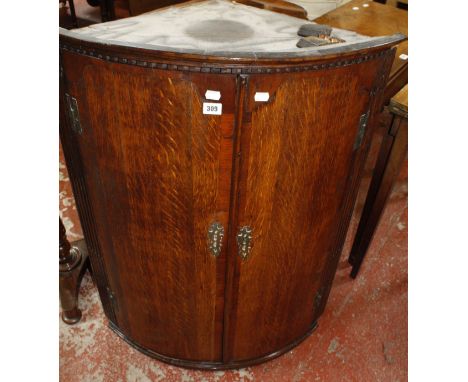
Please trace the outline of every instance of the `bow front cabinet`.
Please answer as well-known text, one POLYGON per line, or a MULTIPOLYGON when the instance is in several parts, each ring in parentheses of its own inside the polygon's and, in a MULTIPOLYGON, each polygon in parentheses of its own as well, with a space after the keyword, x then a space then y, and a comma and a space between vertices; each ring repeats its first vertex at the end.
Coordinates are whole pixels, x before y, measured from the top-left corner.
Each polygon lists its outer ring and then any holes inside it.
POLYGON ((394 55, 393 47, 401 36, 348 49, 291 57, 286 54, 260 57, 170 52, 84 40, 63 32, 60 38, 60 135, 93 270, 103 307, 112 329, 133 346, 152 357, 180 366, 210 369, 240 367, 271 359, 291 349, 315 329, 328 297, 347 230, 376 113, 394 55))

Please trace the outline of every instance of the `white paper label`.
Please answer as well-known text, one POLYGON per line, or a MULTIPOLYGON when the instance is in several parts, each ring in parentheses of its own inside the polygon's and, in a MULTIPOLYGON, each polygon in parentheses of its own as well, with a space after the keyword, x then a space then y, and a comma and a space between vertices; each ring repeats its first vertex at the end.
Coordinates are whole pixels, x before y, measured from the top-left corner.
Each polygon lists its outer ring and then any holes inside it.
POLYGON ((222 104, 220 103, 210 103, 204 102, 203 105, 203 114, 220 115, 222 114, 222 104))
POLYGON ((269 100, 269 93, 267 92, 256 92, 254 96, 254 100, 257 102, 265 102, 269 100))
POLYGON ((404 54, 400 54, 399 58, 402 60, 407 60, 408 59, 408 55, 404 54))
POLYGON ((221 93, 219 91, 207 90, 205 94, 205 98, 209 100, 212 100, 219 101, 221 97, 221 93))

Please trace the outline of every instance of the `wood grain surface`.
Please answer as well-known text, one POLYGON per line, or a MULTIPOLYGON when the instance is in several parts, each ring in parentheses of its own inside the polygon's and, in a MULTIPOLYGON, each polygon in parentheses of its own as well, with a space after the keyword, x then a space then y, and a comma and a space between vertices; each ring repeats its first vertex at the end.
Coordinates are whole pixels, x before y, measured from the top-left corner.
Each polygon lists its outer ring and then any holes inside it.
POLYGON ((404 85, 406 86, 400 91, 391 99, 388 107, 391 112, 400 116, 404 118, 408 118, 408 85, 404 85))
MULTIPOLYGON (((391 6, 382 4, 372 1, 351 0, 351 1, 326 14, 312 21, 322 24, 326 24, 336 28, 351 30, 364 35, 376 37, 400 33, 404 35, 408 35, 408 12, 391 6), (366 7, 362 6, 367 3, 366 7)), ((390 73, 384 99, 386 104, 408 81, 408 58, 404 59, 400 58, 401 55, 408 55, 408 40, 400 42, 397 46, 397 49, 390 73)))
POLYGON ((231 360, 238 360, 259 357, 291 343, 309 329, 317 316, 313 305, 321 287, 321 277, 333 248, 331 240, 340 219, 340 203, 346 191, 345 187, 360 117, 369 109, 369 90, 377 69, 376 65, 366 65, 367 72, 348 68, 317 74, 292 74, 279 83, 268 76, 255 76, 250 79, 247 109, 242 127, 242 161, 240 181, 239 215, 236 227, 249 226, 253 231, 253 242, 250 256, 245 260, 237 259, 238 287, 236 301, 230 314, 237 318, 232 327, 225 329, 230 332, 231 360), (255 91, 269 91, 272 97, 269 103, 261 104, 253 101, 255 91))
MULTIPOLYGON (((307 13, 304 8, 296 4, 282 0, 237 0, 236 2, 255 7, 268 10, 279 13, 283 13, 292 16, 304 19, 307 19, 307 13)), ((127 0, 131 16, 137 15, 167 6, 180 6, 181 3, 185 3, 188 1, 182 0, 127 0)))
MULTIPOLYGON (((232 121, 228 113, 224 117, 202 115, 202 100, 195 85, 181 73, 171 76, 153 70, 149 76, 143 69, 135 68, 129 72, 114 64, 106 64, 98 71, 94 65, 83 68, 82 78, 78 84, 76 95, 82 109, 83 136, 79 139, 87 185, 97 213, 96 221, 104 249, 104 258, 112 273, 112 287, 118 307, 117 320, 122 329, 140 345, 158 349, 164 354, 188 359, 215 360, 220 358, 224 283, 224 262, 213 257, 207 249, 207 229, 212 222, 218 221, 226 227, 228 222, 229 174, 232 121)), ((222 77, 225 93, 234 93, 234 78, 222 77)))
POLYGON ((352 266, 351 277, 356 278, 374 234, 385 206, 408 150, 408 86, 406 85, 396 96, 392 98, 388 107, 388 111, 392 116, 386 133, 383 138, 379 153, 359 223, 349 257, 348 261, 352 266))
MULTIPOLYGON (((138 349, 161 360, 178 365, 211 369, 244 366, 276 357, 298 343, 314 329, 326 303, 346 231, 373 125, 373 116, 383 91, 394 54, 389 45, 313 59, 313 63, 275 61, 257 62, 258 73, 232 74, 232 70, 245 68, 236 60, 215 62, 198 64, 202 71, 193 72, 182 54, 172 69, 168 64, 164 69, 138 64, 142 58, 158 59, 158 52, 138 52, 134 49, 111 47, 121 57, 131 52, 125 63, 115 62, 103 52, 92 58, 81 45, 61 50, 64 85, 61 98, 61 138, 74 189, 78 190, 77 207, 84 222, 83 226, 105 311, 117 333, 138 349), (213 222, 219 222, 226 230, 219 257, 214 257, 209 250, 207 231, 213 222), (205 90, 220 90, 223 112, 221 116, 202 114, 205 90), (236 237, 241 226, 252 227, 253 241, 249 256, 244 260, 239 257, 236 237), (73 132, 64 101, 65 93, 76 99, 82 132, 73 132), (360 146, 355 144, 361 117, 370 110, 371 115, 360 146), (269 92, 268 102, 255 102, 255 92, 269 92)), ((195 56, 187 58, 194 64, 195 56)))

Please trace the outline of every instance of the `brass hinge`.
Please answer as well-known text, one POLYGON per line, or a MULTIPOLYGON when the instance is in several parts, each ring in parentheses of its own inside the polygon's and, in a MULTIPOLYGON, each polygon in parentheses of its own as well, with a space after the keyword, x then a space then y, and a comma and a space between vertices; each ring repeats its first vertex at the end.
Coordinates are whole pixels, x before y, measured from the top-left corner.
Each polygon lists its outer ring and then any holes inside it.
POLYGON ((245 227, 241 227, 237 235, 238 253, 239 256, 244 260, 249 256, 251 248, 252 233, 252 229, 248 226, 243 226, 245 227))
POLYGON ((69 110, 69 114, 71 125, 72 130, 76 132, 77 134, 81 134, 82 133, 82 129, 79 116, 79 112, 76 98, 73 97, 66 93, 65 92, 66 99, 68 106, 69 110))
POLYGON ((208 246, 211 253, 214 257, 219 256, 221 252, 223 239, 224 235, 224 227, 218 222, 213 222, 208 229, 208 246))
POLYGON ((353 146, 353 150, 357 150, 361 145, 364 138, 365 133, 368 121, 369 114, 369 110, 367 113, 361 115, 359 121, 359 125, 358 130, 355 141, 353 146))

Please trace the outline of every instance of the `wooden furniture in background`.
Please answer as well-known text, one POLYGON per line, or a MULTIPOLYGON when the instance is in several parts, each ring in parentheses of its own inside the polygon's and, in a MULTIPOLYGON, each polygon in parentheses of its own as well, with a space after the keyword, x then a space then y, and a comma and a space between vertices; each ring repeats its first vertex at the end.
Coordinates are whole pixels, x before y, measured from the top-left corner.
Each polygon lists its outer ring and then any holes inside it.
POLYGON ((391 99, 388 109, 392 114, 392 120, 387 133, 384 137, 379 154, 358 228, 349 257, 349 262, 352 266, 351 277, 356 278, 378 223, 380 217, 384 209, 386 201, 391 192, 393 184, 401 169, 401 165, 407 154, 408 140, 408 84, 396 96, 391 99))
POLYGON ((408 0, 400 0, 402 1, 397 1, 397 8, 402 9, 407 11, 408 9, 408 0))
MULTIPOLYGON (((228 42, 218 42, 216 55, 208 50, 169 49, 110 44, 68 31, 61 31, 60 136, 99 294, 112 329, 139 351, 174 365, 207 369, 242 367, 271 359, 293 348, 315 329, 329 294, 348 227, 376 114, 381 109, 382 97, 400 35, 350 45, 267 52, 255 50, 255 43, 249 42, 249 51, 220 50, 219 46, 232 47, 238 34, 228 35, 228 42), (208 98, 207 90, 219 91, 219 103, 208 98)), ((202 32, 206 21, 215 37, 222 33, 227 22, 241 32, 253 28, 232 15, 235 21, 223 20, 214 32, 212 20, 197 20, 193 30, 202 32)), ((303 22, 279 15, 296 26, 303 22)), ((220 8, 237 6, 219 1, 220 8)), ((254 10, 271 18, 271 12, 254 10)))
MULTIPOLYGON (((408 12, 396 8, 391 6, 377 3, 372 1, 354 0, 312 21, 322 24, 327 24, 334 27, 350 30, 369 36, 379 36, 400 33, 406 35, 408 34, 408 12), (366 8, 363 4, 367 4, 366 8)), ((408 40, 399 43, 385 91, 384 100, 384 104, 387 104, 392 97, 402 88, 408 83, 408 40)))
POLYGON ((82 315, 81 311, 78 307, 78 294, 80 283, 88 265, 88 256, 86 246, 84 240, 79 240, 71 245, 67 239, 65 227, 59 217, 59 292, 62 309, 62 318, 65 323, 70 324, 74 324, 80 321, 82 315))
POLYGON ((61 24, 61 20, 67 18, 69 18, 70 22, 69 20, 67 27, 76 28, 78 27, 78 20, 76 14, 74 2, 74 0, 59 0, 60 7, 59 8, 59 14, 60 26, 61 24), (67 9, 71 10, 70 11, 70 15, 68 17, 67 9), (67 4, 68 2, 68 6, 67 8, 67 4))
POLYGON ((372 0, 378 3, 384 4, 396 7, 400 9, 407 10, 408 10, 408 0, 399 0, 401 1, 395 0, 389 0, 391 1, 383 0, 372 0))
MULTIPOLYGON (((236 0, 236 2, 247 5, 280 13, 286 14, 303 19, 307 19, 307 12, 303 7, 284 0, 236 0)), ((126 0, 129 11, 131 16, 135 16, 144 13, 157 9, 186 2, 188 0, 126 0)), ((114 0, 101 0, 101 6, 102 20, 106 21, 115 20, 115 4, 114 0)))
POLYGON ((307 19, 307 11, 302 7, 296 4, 287 1, 281 0, 242 0, 236 1, 242 4, 248 5, 259 8, 268 10, 279 13, 285 14, 299 18, 307 19))
POLYGON ((131 16, 134 16, 151 11, 156 9, 178 4, 185 2, 187 0, 125 0, 128 4, 129 11, 131 16))
POLYGON ((114 0, 100 0, 101 19, 102 21, 103 22, 115 20, 116 16, 115 8, 115 4, 114 0))

